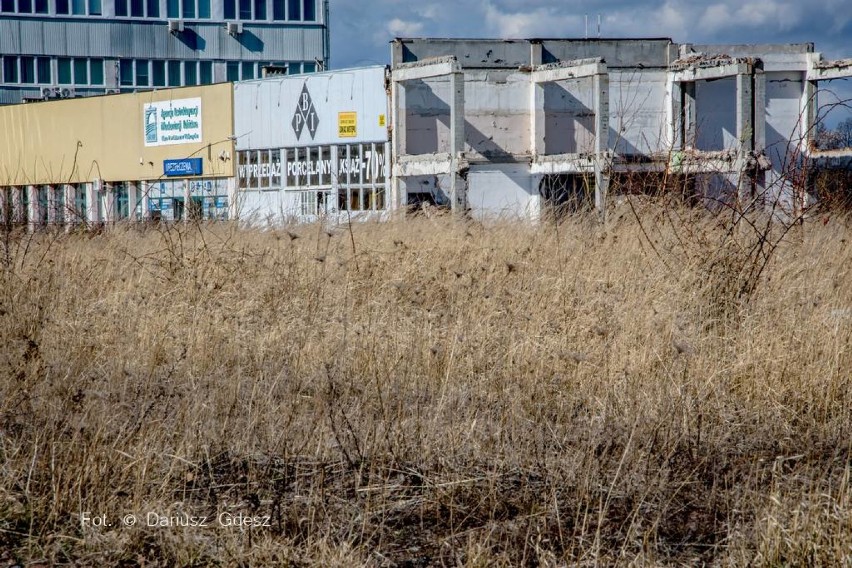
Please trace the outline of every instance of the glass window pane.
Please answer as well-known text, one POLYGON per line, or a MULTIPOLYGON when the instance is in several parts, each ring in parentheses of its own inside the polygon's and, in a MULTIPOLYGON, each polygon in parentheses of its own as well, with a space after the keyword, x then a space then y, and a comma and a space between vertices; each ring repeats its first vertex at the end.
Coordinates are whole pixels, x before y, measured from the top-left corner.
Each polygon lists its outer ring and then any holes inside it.
POLYGON ((156 60, 152 62, 152 72, 153 86, 165 86, 165 62, 161 60, 156 60))
POLYGON ((125 86, 132 86, 134 77, 133 76, 133 60, 126 59, 124 60, 120 60, 119 65, 119 81, 120 85, 125 86))
POLYGON ((239 0, 239 8, 240 12, 239 15, 239 19, 243 20, 247 20, 251 19, 252 15, 252 0, 239 0))
POLYGON ((198 0, 198 17, 204 19, 208 19, 211 17, 210 6, 210 0, 198 0))
POLYGON ((35 13, 42 14, 47 14, 49 11, 49 7, 48 0, 35 0, 34 5, 35 9, 35 13))
POLYGON ((211 84, 213 83, 212 72, 212 61, 200 61, 200 82, 202 85, 211 84))
POLYGON ((181 82, 181 61, 167 61, 168 75, 168 86, 180 86, 181 82))
POLYGON ((18 0, 18 13, 32 13, 32 4, 31 0, 18 0))
POLYGON ((288 0, 288 19, 293 20, 301 20, 301 0, 288 0))
POLYGON ((149 86, 149 60, 136 60, 135 66, 136 74, 136 86, 149 86))
POLYGON ((312 73, 316 71, 316 64, 313 62, 304 62, 302 65, 303 72, 306 73, 312 73))
POLYGON ((69 10, 69 4, 68 0, 56 0, 56 14, 68 14, 69 10))
POLYGON ((227 62, 226 75, 226 80, 230 82, 239 81, 239 62, 227 62))
POLYGON ((89 8, 89 15, 101 15, 102 11, 101 4, 101 0, 89 0, 88 4, 89 8))
POLYGON ((127 4, 127 0, 115 0, 114 10, 117 17, 126 17, 128 14, 127 4))
POLYGON ((174 19, 179 18, 179 9, 178 0, 167 0, 166 5, 167 3, 167 18, 171 18, 174 19))
POLYGON ((144 0, 131 0, 130 12, 131 16, 136 17, 145 17, 144 10, 144 0))
POLYGON ((20 57, 20 75, 21 83, 32 84, 36 82, 35 73, 35 61, 33 57, 20 57))
POLYGON ((155 18, 159 17, 159 0, 147 0, 147 16, 155 18))
POLYGON ((316 21, 316 4, 315 0, 304 0, 303 6, 304 8, 303 13, 303 17, 304 21, 316 21))
POLYGON ((224 0, 224 19, 236 19, 236 0, 224 0))
POLYGON ((188 61, 184 63, 184 85, 198 85, 197 76, 197 63, 193 61, 188 61))
POLYGON ((18 83, 18 62, 17 57, 11 56, 6 56, 2 58, 3 62, 3 81, 7 83, 18 83))
POLYGON ((0 11, 4 12, 13 13, 15 12, 15 0, 0 0, 0 11))
POLYGON ((74 59, 74 83, 80 85, 84 85, 88 84, 88 61, 85 59, 74 59))
POLYGON ((182 0, 182 17, 190 19, 195 17, 195 0, 182 0))
POLYGON ((104 85, 104 79, 103 60, 99 58, 95 58, 90 60, 90 85, 104 85))
POLYGON ((37 81, 40 83, 52 83, 51 70, 51 62, 50 58, 46 57, 39 57, 36 64, 37 70, 37 81))
POLYGON ((85 15, 86 11, 86 0, 71 0, 71 10, 73 15, 85 15))
POLYGON ((58 84, 71 84, 71 59, 67 58, 58 58, 58 84))
POLYGON ((254 20, 266 20, 266 0, 255 0, 254 13, 254 20))
POLYGON ((285 0, 272 0, 273 14, 273 20, 283 20, 286 18, 285 9, 285 0))
POLYGON ((241 76, 242 80, 253 79, 254 77, 254 62, 242 62, 242 71, 241 76))

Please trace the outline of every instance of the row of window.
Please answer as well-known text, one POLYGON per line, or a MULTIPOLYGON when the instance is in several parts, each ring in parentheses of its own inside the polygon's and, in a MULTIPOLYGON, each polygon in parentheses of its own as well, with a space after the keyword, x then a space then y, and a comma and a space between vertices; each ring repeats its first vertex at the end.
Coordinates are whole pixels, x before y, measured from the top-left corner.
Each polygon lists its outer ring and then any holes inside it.
MULTIPOLYGON (((104 86, 104 60, 100 58, 58 58, 27 56, 3 56, 0 71, 0 81, 9 84, 104 86)), ((214 83, 213 61, 150 60, 146 59, 123 59, 118 62, 118 86, 123 87, 168 87, 205 85, 214 83)), ((316 64, 312 62, 244 62, 228 61, 226 65, 226 81, 236 81, 260 78, 264 67, 271 66, 287 70, 288 74, 311 73, 316 71, 316 64)))
POLYGON ((53 60, 48 57, 18 56, 2 56, 2 83, 36 84, 83 85, 104 86, 104 60, 99 58, 56 58, 56 70, 53 69, 53 60))
MULTIPOLYGON (((247 20, 268 21, 270 14, 273 21, 294 21, 317 22, 317 0, 224 0, 223 9, 223 20, 247 20)), ((211 19, 211 0, 166 0, 166 17, 172 19, 211 19)), ((114 0, 114 13, 116 17, 149 18, 160 18, 160 0, 114 0)), ((55 0, 55 15, 103 15, 102 0, 55 0)), ((49 0, 0 0, 0 13, 37 14, 50 14, 49 0)))

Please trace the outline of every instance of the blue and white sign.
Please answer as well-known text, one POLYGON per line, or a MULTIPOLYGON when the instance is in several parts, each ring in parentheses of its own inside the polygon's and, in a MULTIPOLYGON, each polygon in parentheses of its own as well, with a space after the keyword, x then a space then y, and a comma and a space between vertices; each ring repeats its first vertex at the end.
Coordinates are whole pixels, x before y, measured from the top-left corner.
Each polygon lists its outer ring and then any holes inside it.
POLYGON ((146 147, 200 142, 202 138, 201 98, 190 98, 148 103, 143 106, 144 143, 146 147))
POLYGON ((180 159, 164 160, 164 175, 169 176, 181 176, 202 175, 203 169, 202 158, 188 158, 186 159, 180 159))

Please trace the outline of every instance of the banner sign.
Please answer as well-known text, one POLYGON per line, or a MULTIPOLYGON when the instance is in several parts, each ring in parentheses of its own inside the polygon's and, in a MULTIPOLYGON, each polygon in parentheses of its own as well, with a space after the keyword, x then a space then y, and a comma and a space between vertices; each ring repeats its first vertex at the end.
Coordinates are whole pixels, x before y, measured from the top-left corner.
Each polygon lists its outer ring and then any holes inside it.
POLYGON ((143 106, 144 142, 146 147, 176 144, 197 143, 202 140, 201 98, 192 98, 148 103, 143 106))
POLYGON ((340 138, 352 138, 357 137, 357 112, 338 112, 338 134, 340 138))
POLYGON ((180 159, 164 160, 164 175, 169 176, 184 176, 201 175, 203 172, 202 158, 189 158, 187 159, 180 159))

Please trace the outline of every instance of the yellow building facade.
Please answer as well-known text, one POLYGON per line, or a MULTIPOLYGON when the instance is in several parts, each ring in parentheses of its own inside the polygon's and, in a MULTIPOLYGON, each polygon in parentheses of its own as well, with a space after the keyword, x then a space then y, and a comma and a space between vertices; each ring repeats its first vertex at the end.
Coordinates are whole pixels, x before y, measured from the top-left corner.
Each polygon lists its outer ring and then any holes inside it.
POLYGON ((233 86, 229 83, 212 85, 32 103, 0 107, 0 204, 5 222, 35 226, 109 223, 126 219, 228 219, 232 201, 234 171, 233 86))

